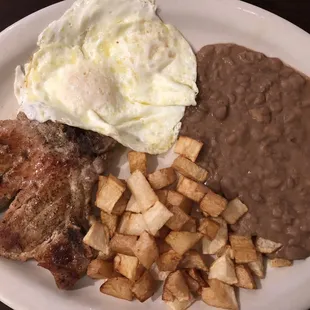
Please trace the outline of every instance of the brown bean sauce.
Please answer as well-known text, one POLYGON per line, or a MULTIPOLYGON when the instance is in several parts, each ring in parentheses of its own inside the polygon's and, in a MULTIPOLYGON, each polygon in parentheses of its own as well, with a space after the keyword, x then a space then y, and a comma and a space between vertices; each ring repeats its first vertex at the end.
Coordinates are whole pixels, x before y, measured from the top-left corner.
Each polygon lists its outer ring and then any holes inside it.
POLYGON ((220 44, 203 47, 197 54, 198 66, 198 86, 200 90, 197 107, 191 107, 186 110, 181 133, 202 141, 205 145, 198 159, 198 163, 209 171, 209 177, 206 184, 215 191, 223 194, 226 198, 231 199, 237 196, 249 207, 249 212, 232 228, 239 233, 261 236, 283 244, 276 256, 292 259, 301 259, 310 255, 310 80, 295 70, 285 65, 278 58, 269 58, 262 54, 234 44, 220 44))

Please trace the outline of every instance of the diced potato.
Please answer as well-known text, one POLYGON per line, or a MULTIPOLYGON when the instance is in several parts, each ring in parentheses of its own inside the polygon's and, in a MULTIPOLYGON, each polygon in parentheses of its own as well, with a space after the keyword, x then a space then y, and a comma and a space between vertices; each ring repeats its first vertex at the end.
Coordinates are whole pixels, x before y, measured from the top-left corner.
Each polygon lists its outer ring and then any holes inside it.
POLYGON ((246 265, 242 264, 238 265, 236 265, 235 268, 238 281, 235 285, 242 288, 249 289, 256 289, 256 284, 254 280, 254 278, 250 270, 246 265))
POLYGON ((112 262, 108 262, 100 259, 96 259, 90 262, 87 270, 87 274, 90 278, 95 279, 107 279, 112 277, 115 273, 114 274, 113 264, 112 262))
POLYGON ((194 279, 198 282, 201 287, 206 287, 208 286, 206 280, 202 277, 202 273, 208 273, 205 271, 199 271, 195 269, 190 269, 186 271, 188 272, 188 274, 194 279))
POLYGON ((154 205, 154 206, 149 209, 145 212, 143 213, 143 217, 147 227, 147 231, 149 231, 152 235, 156 235, 156 234, 167 222, 173 215, 161 202, 157 201, 154 205))
POLYGON ((179 301, 187 301, 191 299, 191 296, 189 288, 187 284, 181 271, 177 269, 177 271, 170 273, 165 281, 163 290, 165 291, 166 289, 171 292, 172 295, 179 301))
POLYGON ((169 209, 169 210, 173 215, 166 223, 165 225, 169 228, 174 231, 178 231, 182 230, 182 228, 190 219, 189 215, 185 213, 182 209, 176 206, 171 206, 169 209))
POLYGON ((170 273, 170 271, 160 271, 157 264, 155 262, 151 267, 151 269, 149 270, 153 278, 157 281, 165 281, 168 276, 170 273))
POLYGON ((209 283, 210 287, 204 288, 202 290, 202 300, 207 304, 211 306, 225 309, 236 310, 238 309, 238 304, 236 298, 235 292, 233 287, 227 284, 215 279, 211 279, 213 280, 209 280, 209 283))
POLYGON ((99 176, 98 183, 98 192, 99 192, 101 188, 105 185, 106 185, 108 178, 109 177, 103 176, 99 176))
POLYGON ((203 198, 208 191, 208 188, 202 184, 196 182, 192 180, 181 175, 180 174, 179 180, 177 186, 177 191, 185 196, 190 199, 198 203, 200 203, 203 198))
POLYGON ((189 308, 195 301, 195 299, 192 295, 190 298, 190 300, 181 302, 176 299, 175 299, 172 301, 165 301, 165 302, 169 309, 174 310, 185 310, 189 308))
POLYGON ((118 221, 118 217, 115 215, 107 213, 103 211, 101 211, 101 222, 108 227, 110 235, 111 238, 114 234, 117 228, 118 221))
POLYGON ((132 288, 133 284, 131 281, 123 277, 117 277, 109 279, 105 282, 105 283, 101 285, 100 289, 101 293, 109 295, 114 297, 131 301, 133 300, 132 288))
POLYGON ((208 214, 213 217, 218 217, 225 209, 227 205, 227 200, 223 197, 219 195, 216 194, 210 190, 209 191, 206 195, 205 195, 200 204, 200 209, 208 214))
POLYGON ((174 206, 176 206, 182 209, 185 213, 190 214, 192 210, 192 204, 193 204, 191 200, 179 193, 175 191, 171 190, 169 190, 167 196, 167 207, 174 206))
POLYGON ((127 154, 130 168, 130 172, 133 173, 137 170, 141 171, 145 176, 147 172, 147 155, 144 153, 132 151, 128 152, 129 153, 127 154))
POLYGON ((109 243, 109 230, 106 225, 96 222, 91 227, 85 236, 83 240, 83 242, 91 247, 96 250, 100 251, 105 254, 106 254, 110 252, 109 243))
POLYGON ((162 204, 166 205, 167 203, 168 190, 164 189, 160 190, 156 190, 155 193, 157 196, 159 200, 162 204))
POLYGON ((183 231, 193 232, 197 232, 197 222, 195 218, 190 217, 190 219, 183 225, 182 230, 183 231))
POLYGON ((235 271, 235 267, 233 261, 226 255, 224 255, 219 258, 215 260, 212 264, 210 268, 209 275, 209 279, 216 279, 228 284, 233 285, 231 284, 235 284, 238 282, 237 277, 235 271))
POLYGON ((141 171, 137 170, 128 178, 127 183, 136 200, 139 205, 142 212, 146 211, 153 206, 158 199, 154 191, 141 171))
POLYGON ((186 177, 187 177, 194 180, 195 181, 204 183, 208 177, 208 173, 204 168, 200 167, 196 164, 190 160, 182 156, 178 156, 174 161, 172 165, 173 170, 174 169, 186 177))
POLYGON ((230 243, 234 252, 235 259, 236 263, 247 263, 252 262, 257 260, 257 253, 251 238, 250 236, 246 236, 234 235, 233 234, 229 236, 230 243))
POLYGON ((156 260, 159 256, 159 253, 155 239, 155 238, 145 231, 141 235, 133 248, 133 251, 135 255, 139 260, 142 265, 147 269, 150 269, 152 265, 156 260))
POLYGON ((174 183, 176 180, 177 179, 175 171, 174 172, 173 168, 164 168, 160 170, 158 170, 148 175, 148 180, 151 185, 153 189, 158 190, 168 186, 174 183))
POLYGON ((211 255, 215 254, 222 248, 227 244, 228 238, 228 230, 227 225, 225 221, 219 218, 214 218, 213 220, 220 224, 220 228, 217 233, 216 237, 212 240, 208 239, 210 238, 204 237, 202 240, 202 248, 203 254, 211 254, 211 255))
POLYGON ((267 254, 270 254, 278 250, 282 245, 281 243, 277 243, 270 240, 259 237, 258 237, 255 244, 256 246, 256 248, 259 252, 267 254))
POLYGON ((185 253, 183 257, 178 266, 179 268, 186 269, 197 269, 201 270, 208 271, 208 269, 202 257, 198 251, 194 250, 189 250, 189 251, 185 253))
POLYGON ((203 145, 203 143, 185 136, 180 136, 175 146, 174 151, 176 153, 182 155, 187 158, 194 162, 195 162, 203 145))
POLYGON ((143 233, 142 232, 148 229, 145 222, 142 214, 137 214, 129 212, 125 212, 121 218, 118 228, 118 232, 122 234, 132 235, 139 236, 143 233))
POLYGON ((145 271, 138 281, 133 285, 132 291, 135 296, 140 302, 144 302, 152 296, 153 296, 156 290, 156 282, 152 276, 149 271, 145 271))
POLYGON ((166 302, 167 301, 172 301, 176 300, 175 298, 172 294, 168 289, 164 287, 163 289, 162 300, 166 302))
POLYGON ((228 224, 235 224, 248 210, 247 206, 240 201, 240 199, 236 198, 234 200, 230 201, 227 205, 226 209, 223 211, 221 215, 225 220, 228 224))
POLYGON ((182 273, 185 280, 189 288, 190 292, 197 296, 198 295, 201 293, 201 287, 198 281, 197 281, 190 276, 186 270, 183 270, 182 273))
POLYGON ((219 257, 223 256, 224 255, 229 255, 227 256, 231 259, 234 259, 234 253, 230 245, 226 244, 226 245, 222 247, 219 251, 216 252, 216 256, 219 257))
POLYGON ((100 260, 108 261, 113 260, 116 254, 114 251, 113 252, 109 246, 108 250, 109 251, 105 253, 100 251, 98 252, 97 259, 102 259, 100 260))
POLYGON ((198 230, 200 232, 205 235, 208 239, 213 240, 216 236, 219 230, 221 225, 215 221, 210 218, 203 218, 200 222, 200 224, 198 230))
POLYGON ((198 243, 203 236, 201 233, 195 233, 183 231, 179 232, 175 232, 173 231, 169 233, 169 234, 165 239, 166 242, 171 246, 174 251, 181 255, 182 255, 198 243))
POLYGON ((170 271, 172 272, 176 270, 182 258, 183 257, 173 250, 168 250, 170 251, 161 254, 157 260, 157 263, 156 261, 159 270, 162 271, 170 271))
POLYGON ((167 252, 173 249, 171 247, 165 240, 161 239, 156 239, 156 241, 159 253, 160 254, 167 252))
POLYGON ((144 271, 143 267, 139 262, 138 258, 135 257, 122 254, 117 254, 114 259, 114 269, 121 274, 127 278, 132 281, 134 281, 138 280, 144 271))
POLYGON ((102 210, 110 214, 111 214, 114 207, 118 201, 122 196, 126 189, 126 184, 112 175, 109 175, 105 185, 101 188, 97 194, 96 201, 96 206, 102 210))
POLYGON ((290 260, 285 259, 281 258, 276 258, 272 259, 269 259, 269 265, 272 267, 288 267, 293 265, 293 262, 290 260))
POLYGON ((133 250, 136 244, 137 240, 137 236, 129 235, 125 235, 117 233, 116 233, 110 241, 110 247, 114 252, 131 256, 135 256, 134 252, 133 250))
POLYGON ((141 211, 140 207, 135 198, 134 195, 132 195, 129 200, 126 207, 126 211, 129 212, 137 213, 141 213, 141 211))
POLYGON ((121 197, 116 203, 112 211, 112 214, 119 216, 123 215, 124 211, 125 212, 129 199, 130 193, 131 192, 127 189, 123 194, 121 197))
POLYGON ((263 257, 261 253, 259 251, 257 254, 257 258, 255 261, 251 262, 248 263, 248 265, 251 270, 258 278, 263 279, 265 276, 265 270, 263 261, 263 257))

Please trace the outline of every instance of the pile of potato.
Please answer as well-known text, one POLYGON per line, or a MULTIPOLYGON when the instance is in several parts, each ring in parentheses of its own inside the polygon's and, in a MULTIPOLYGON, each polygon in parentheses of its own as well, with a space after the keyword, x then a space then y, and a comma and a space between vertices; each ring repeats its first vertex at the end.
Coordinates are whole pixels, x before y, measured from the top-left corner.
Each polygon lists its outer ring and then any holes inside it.
MULTIPOLYGON (((256 289, 254 276, 265 278, 262 253, 270 254, 279 249, 281 244, 261 238, 256 238, 255 243, 250 236, 242 236, 231 233, 228 226, 236 223, 249 209, 237 198, 230 201, 212 191, 204 185, 209 173, 195 163, 203 144, 198 141, 185 137, 180 137, 175 147, 175 152, 179 155, 170 167, 147 174, 147 157, 145 153, 129 152, 128 157, 131 173, 127 181, 121 180, 112 175, 99 177, 96 206, 101 209, 101 220, 92 219, 92 225, 84 239, 85 243, 99 252, 98 257, 88 266, 88 277, 105 280, 100 289, 102 293, 131 301, 134 297, 143 302, 151 297, 159 287, 158 282, 164 280, 162 299, 173 310, 184 310, 199 299, 211 306, 229 309, 239 309, 234 288, 256 289), (214 260, 209 268, 206 263, 208 259, 214 260)), ((273 259, 270 264, 275 267, 290 266, 292 262, 282 259, 273 259)))

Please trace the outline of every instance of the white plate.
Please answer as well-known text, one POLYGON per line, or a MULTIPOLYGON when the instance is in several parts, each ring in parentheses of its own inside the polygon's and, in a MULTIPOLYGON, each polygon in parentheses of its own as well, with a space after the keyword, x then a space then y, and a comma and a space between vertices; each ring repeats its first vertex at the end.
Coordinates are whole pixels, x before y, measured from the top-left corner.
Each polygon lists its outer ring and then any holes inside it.
MULTIPOLYGON (((306 74, 310 75, 309 53, 310 49, 310 36, 299 28, 276 16, 263 10, 236 0, 158 0, 160 14, 165 21, 174 24, 186 37, 196 50, 206 44, 225 42, 234 42, 265 53, 269 56, 276 56, 306 74)), ((57 290, 52 277, 49 272, 36 266, 34 262, 24 264, 0 259, 1 276, 0 287, 0 299, 16 310, 68 310, 105 309, 109 310, 115 308, 130 310, 147 309, 152 310, 165 308, 158 294, 150 300, 143 304, 125 302, 100 294, 99 289, 100 281, 95 283, 85 278, 79 282, 78 288, 74 291, 66 292, 57 290)), ((0 119, 14 118, 17 110, 16 100, 13 95, 13 72, 17 64, 24 63, 35 48, 37 36, 48 23, 57 18, 68 8, 72 1, 66 1, 40 11, 20 21, 4 31, 0 36, 0 73, 0 119)), ((294 267, 271 270, 267 273, 267 278, 261 282, 263 288, 256 291, 241 291, 240 296, 242 310, 304 310, 310 308, 310 296, 309 292, 310 274, 310 260, 295 262, 294 267)), ((201 302, 197 302, 191 309, 212 309, 201 302)), ((160 165, 166 165, 170 163, 161 157, 159 161, 160 165)), ((120 172, 125 176, 126 167, 120 172)))

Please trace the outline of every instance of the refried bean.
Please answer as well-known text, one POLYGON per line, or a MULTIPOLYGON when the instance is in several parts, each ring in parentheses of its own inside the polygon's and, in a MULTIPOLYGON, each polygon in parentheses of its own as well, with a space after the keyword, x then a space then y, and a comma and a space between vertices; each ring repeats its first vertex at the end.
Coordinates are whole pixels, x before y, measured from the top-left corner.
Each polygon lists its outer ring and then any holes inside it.
POLYGON ((204 142, 205 146, 196 162, 208 170, 209 177, 206 183, 213 191, 223 194, 228 200, 238 196, 248 207, 249 211, 233 228, 237 233, 258 236, 282 243, 283 247, 274 256, 292 259, 301 259, 310 256, 310 80, 278 59, 266 57, 262 54, 234 44, 217 44, 203 47, 197 54, 198 66, 198 85, 200 90, 197 107, 190 107, 186 110, 181 133, 204 142))

